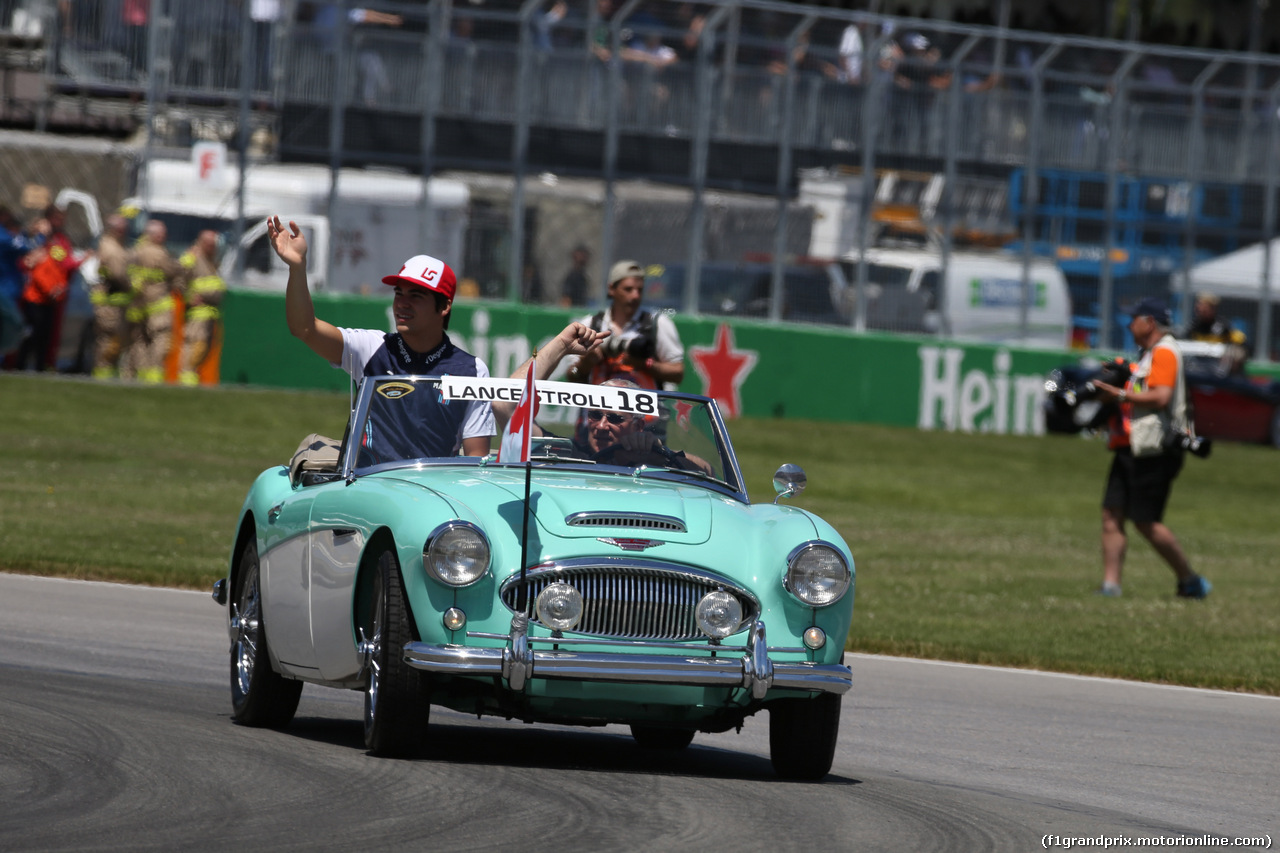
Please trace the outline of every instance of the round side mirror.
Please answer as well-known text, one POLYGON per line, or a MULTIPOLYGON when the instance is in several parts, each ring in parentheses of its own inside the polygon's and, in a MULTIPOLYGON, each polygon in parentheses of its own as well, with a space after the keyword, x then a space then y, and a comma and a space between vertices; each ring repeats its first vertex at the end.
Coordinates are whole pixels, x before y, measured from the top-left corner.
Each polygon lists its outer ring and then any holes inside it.
POLYGON ((779 467, 774 476, 773 481, 776 494, 775 504, 784 497, 789 498, 794 496, 803 491, 807 484, 807 477, 803 469, 798 465, 787 463, 779 467))

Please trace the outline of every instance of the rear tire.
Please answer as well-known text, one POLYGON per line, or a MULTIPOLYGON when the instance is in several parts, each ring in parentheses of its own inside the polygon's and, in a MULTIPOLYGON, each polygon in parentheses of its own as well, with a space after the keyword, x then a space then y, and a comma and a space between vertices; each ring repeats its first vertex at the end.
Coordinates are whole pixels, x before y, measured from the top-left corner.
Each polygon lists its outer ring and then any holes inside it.
POLYGON ((778 700, 770 705, 770 758, 776 773, 781 779, 811 781, 820 780, 828 774, 833 763, 839 727, 841 699, 840 695, 825 693, 810 699, 792 699, 778 700))
POLYGON ((633 739, 641 748, 674 751, 682 750, 688 747, 694 738, 696 731, 689 729, 678 729, 632 724, 630 728, 633 739))
POLYGON ((255 541, 251 536, 243 547, 238 564, 236 588, 230 602, 232 618, 236 620, 236 634, 230 649, 230 678, 234 720, 247 726, 277 728, 285 727, 292 719, 298 706, 303 685, 301 681, 285 678, 272 668, 262 607, 260 580, 260 564, 255 541))
POLYGON ((426 677, 403 660, 403 647, 413 640, 410 613, 405 599, 399 565, 394 551, 388 549, 379 555, 374 579, 372 625, 364 627, 366 636, 373 646, 370 663, 369 684, 365 691, 364 716, 365 745, 372 754, 385 757, 411 757, 421 752, 425 742, 430 708, 426 677))

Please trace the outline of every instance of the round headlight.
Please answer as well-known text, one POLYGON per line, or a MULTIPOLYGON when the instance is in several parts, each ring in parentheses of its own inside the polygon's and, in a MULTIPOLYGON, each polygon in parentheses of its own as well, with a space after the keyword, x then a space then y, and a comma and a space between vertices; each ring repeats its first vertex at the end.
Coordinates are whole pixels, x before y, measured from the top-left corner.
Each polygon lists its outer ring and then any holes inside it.
POLYGON ((583 614, 583 601, 581 593, 569 584, 562 582, 555 582, 543 589, 536 599, 536 610, 539 620, 544 626, 557 631, 570 630, 579 622, 583 614))
POLYGON ((486 538, 478 528, 466 522, 451 522, 436 529, 428 539, 424 552, 424 566, 431 576, 450 586, 463 587, 474 583, 486 574, 490 561, 490 549, 486 538))
POLYGON ((698 603, 695 613, 696 622, 700 630, 712 639, 722 639, 736 632, 741 625, 743 617, 742 605, 736 597, 724 590, 717 590, 706 594, 698 603))
POLYGON ((812 606, 825 606, 836 602, 846 593, 851 581, 851 574, 843 556, 829 545, 811 542, 798 547, 789 557, 785 585, 788 590, 803 602, 812 606))

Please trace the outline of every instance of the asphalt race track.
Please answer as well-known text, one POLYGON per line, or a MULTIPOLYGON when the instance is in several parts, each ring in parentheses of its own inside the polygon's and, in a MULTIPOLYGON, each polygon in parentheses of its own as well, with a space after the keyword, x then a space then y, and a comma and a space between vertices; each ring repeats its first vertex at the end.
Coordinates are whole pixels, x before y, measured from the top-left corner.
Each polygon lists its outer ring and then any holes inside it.
POLYGON ((243 728, 230 721, 225 613, 205 593, 0 575, 0 850, 476 850, 765 850, 1024 851, 1042 848, 1042 837, 1271 836, 1280 828, 1280 699, 868 656, 852 656, 856 687, 844 701, 840 746, 833 772, 822 784, 779 783, 768 762, 767 720, 753 717, 741 734, 701 735, 682 754, 649 753, 636 746, 624 729, 568 729, 471 718, 433 709, 430 756, 413 762, 372 759, 362 749, 359 694, 306 687, 295 723, 282 732, 243 728))

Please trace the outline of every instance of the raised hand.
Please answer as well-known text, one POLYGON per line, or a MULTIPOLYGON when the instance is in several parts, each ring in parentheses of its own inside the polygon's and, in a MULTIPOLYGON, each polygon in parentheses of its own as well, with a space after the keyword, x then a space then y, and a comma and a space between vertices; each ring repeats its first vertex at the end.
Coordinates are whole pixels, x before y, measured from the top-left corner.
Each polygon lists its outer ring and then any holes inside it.
POLYGON ((565 348, 564 354, 580 356, 599 349, 603 341, 611 335, 611 331, 597 331, 580 322, 574 322, 561 331, 559 337, 565 348))
POLYGON ((290 267, 305 267, 305 260, 308 249, 307 240, 295 222, 289 221, 287 230, 282 224, 278 215, 268 218, 267 225, 268 235, 274 249, 279 257, 290 267))

